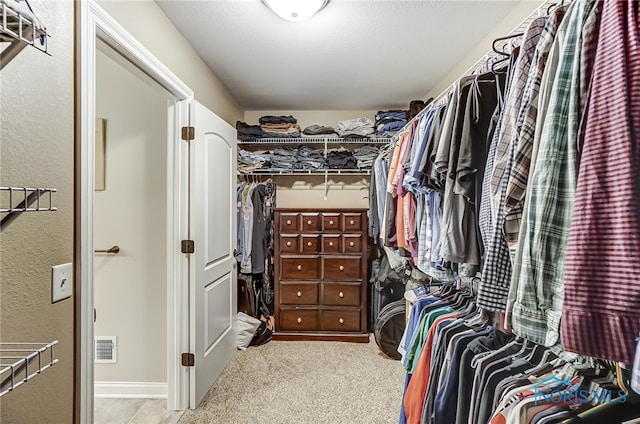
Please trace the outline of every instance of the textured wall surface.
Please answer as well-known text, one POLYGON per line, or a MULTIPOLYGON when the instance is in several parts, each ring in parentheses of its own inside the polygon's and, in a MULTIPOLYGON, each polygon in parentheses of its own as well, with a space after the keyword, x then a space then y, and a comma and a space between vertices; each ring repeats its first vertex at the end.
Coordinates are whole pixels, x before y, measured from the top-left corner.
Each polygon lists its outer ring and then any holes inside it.
POLYGON ((97 53, 96 115, 106 120, 106 179, 105 190, 95 192, 95 247, 103 250, 117 244, 121 249, 119 255, 95 255, 95 306, 97 313, 95 336, 117 336, 118 355, 116 364, 95 364, 95 382, 108 381, 141 382, 166 382, 167 359, 166 332, 166 224, 167 100, 162 94, 102 53, 97 53))
POLYGON ((4 342, 45 342, 59 340, 54 352, 61 362, 0 399, 0 421, 7 424, 44 423, 66 424, 72 422, 73 392, 73 298, 51 304, 50 266, 73 261, 73 151, 74 139, 73 116, 73 2, 54 2, 37 0, 30 3, 51 34, 49 45, 50 57, 29 46, 2 69, 0 83, 0 121, 1 134, 0 184, 7 185, 57 188, 54 203, 59 211, 24 213, 0 234, 0 340, 4 342))

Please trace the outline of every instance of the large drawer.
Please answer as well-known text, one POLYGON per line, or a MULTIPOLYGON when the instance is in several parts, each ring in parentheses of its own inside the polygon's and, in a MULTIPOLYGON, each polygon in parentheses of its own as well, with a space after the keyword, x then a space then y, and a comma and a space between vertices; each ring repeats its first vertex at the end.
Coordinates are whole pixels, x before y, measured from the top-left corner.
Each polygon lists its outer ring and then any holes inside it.
POLYGON ((363 279, 361 263, 362 259, 361 256, 324 256, 323 261, 324 279, 334 281, 360 281, 363 279))
POLYGON ((320 257, 315 255, 311 255, 309 256, 294 256, 280 257, 280 277, 284 280, 316 280, 320 278, 320 257))
POLYGON ((361 330, 360 320, 361 314, 361 310, 338 310, 326 309, 321 311, 321 331, 328 331, 357 332, 361 330))
POLYGON ((361 283, 344 284, 328 283, 323 283, 322 286, 320 303, 324 305, 337 306, 361 306, 361 283))
POLYGON ((319 288, 318 283, 297 283, 281 282, 279 286, 279 293, 280 303, 286 305, 288 304, 293 305, 298 305, 302 304, 309 305, 316 305, 318 302, 318 294, 319 288))
POLYGON ((279 317, 279 331, 317 331, 319 328, 319 311, 316 309, 308 309, 286 308, 281 306, 279 317))

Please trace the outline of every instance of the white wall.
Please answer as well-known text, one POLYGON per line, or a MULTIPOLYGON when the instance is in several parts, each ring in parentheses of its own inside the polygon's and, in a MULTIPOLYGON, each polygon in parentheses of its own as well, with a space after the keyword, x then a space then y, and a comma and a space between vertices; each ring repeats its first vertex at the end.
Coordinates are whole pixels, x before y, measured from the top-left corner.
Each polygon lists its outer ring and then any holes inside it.
MULTIPOLYGON (((329 190, 325 192, 324 176, 275 176, 274 179, 278 185, 277 198, 277 208, 367 208, 369 204, 368 195, 368 183, 369 177, 341 176, 329 176, 328 183, 329 190)), ((244 120, 247 124, 256 125, 260 117, 266 115, 294 115, 302 129, 313 124, 331 126, 335 128, 340 120, 364 117, 374 120, 377 110, 255 110, 253 111, 245 111, 244 120)))
POLYGON ((154 55, 195 92, 195 98, 212 111, 230 124, 235 126, 236 121, 242 119, 242 110, 236 101, 213 73, 209 69, 186 39, 182 36, 160 8, 153 0, 98 0, 98 4, 102 7, 154 55))
POLYGON ((55 212, 25 212, 2 232, 0 239, 0 342, 35 342, 60 341, 54 350, 59 363, 0 399, 0 423, 71 423, 73 411, 73 298, 51 304, 51 266, 73 261, 73 160, 74 138, 73 36, 73 2, 35 0, 30 3, 53 37, 49 39, 49 56, 31 47, 26 48, 0 71, 0 181, 2 185, 57 188, 58 192, 54 196, 55 212))
POLYGON ((97 52, 97 117, 106 118, 106 190, 95 192, 95 248, 104 250, 116 244, 122 249, 117 256, 97 254, 95 258, 95 305, 97 313, 95 336, 118 336, 118 364, 95 364, 95 381, 166 382, 166 198, 167 100, 160 92, 125 69, 103 53, 97 52))

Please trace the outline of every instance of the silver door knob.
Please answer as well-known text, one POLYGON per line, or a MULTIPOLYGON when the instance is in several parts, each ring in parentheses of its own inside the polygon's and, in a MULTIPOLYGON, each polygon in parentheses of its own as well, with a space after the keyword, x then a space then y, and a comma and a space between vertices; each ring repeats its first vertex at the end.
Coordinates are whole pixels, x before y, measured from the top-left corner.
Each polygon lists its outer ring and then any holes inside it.
POLYGON ((354 247, 355 245, 356 244, 352 241, 351 243, 350 241, 350 247, 354 247))
POLYGON ((299 271, 302 270, 302 265, 298 265, 297 268, 299 271))
POLYGON ((293 242, 289 241, 285 244, 289 247, 291 247, 292 243, 293 242))
POLYGON ((297 292, 297 297, 301 297, 302 296, 302 292, 300 291, 297 292))
POLYGON ((339 266, 339 270, 342 271, 344 271, 344 266, 340 265, 342 266, 339 266))
POLYGON ((340 318, 339 321, 340 324, 343 324, 344 323, 344 319, 342 318, 340 318))
POLYGON ((291 220, 287 220, 286 223, 287 225, 291 225, 292 223, 292 221, 291 220))
POLYGON ((339 292, 339 297, 342 298, 344 297, 344 293, 343 292, 339 292))
POLYGON ((333 245, 333 242, 329 242, 329 246, 332 247, 333 247, 334 243, 333 245))
POLYGON ((298 323, 302 323, 303 319, 300 317, 298 317, 297 320, 298 323))
POLYGON ((310 240, 307 244, 310 248, 313 244, 310 240))

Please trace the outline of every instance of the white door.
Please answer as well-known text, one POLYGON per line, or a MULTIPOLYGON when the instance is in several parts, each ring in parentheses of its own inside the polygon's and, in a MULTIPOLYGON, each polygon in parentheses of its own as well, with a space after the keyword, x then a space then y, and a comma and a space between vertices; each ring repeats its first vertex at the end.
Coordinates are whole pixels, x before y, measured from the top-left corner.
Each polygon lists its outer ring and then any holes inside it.
POLYGON ((190 407, 195 408, 234 355, 236 348, 236 315, 237 311, 236 274, 236 262, 233 253, 236 242, 236 133, 234 128, 199 103, 194 101, 191 110, 191 124, 195 129, 195 138, 190 144, 190 237, 194 242, 194 253, 190 255, 190 348, 195 357, 195 365, 190 371, 190 407))

